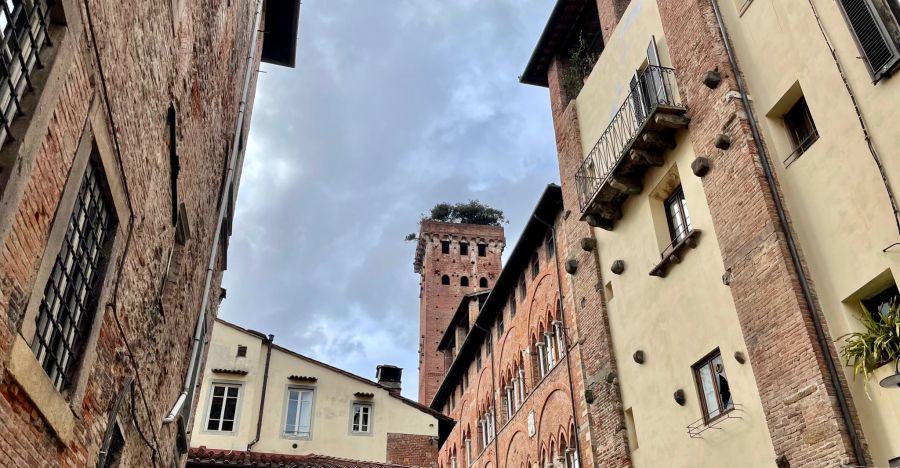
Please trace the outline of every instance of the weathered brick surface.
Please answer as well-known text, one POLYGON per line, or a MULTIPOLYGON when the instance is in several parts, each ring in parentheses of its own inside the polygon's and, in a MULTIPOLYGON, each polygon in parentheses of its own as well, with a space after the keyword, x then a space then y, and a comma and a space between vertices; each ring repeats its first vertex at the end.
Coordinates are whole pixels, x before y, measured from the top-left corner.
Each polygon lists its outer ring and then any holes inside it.
POLYGON ((561 64, 557 60, 550 68, 548 78, 557 145, 560 175, 565 213, 563 226, 565 254, 578 262, 578 271, 564 282, 565 307, 571 310, 578 344, 577 354, 581 370, 580 385, 593 396, 593 403, 588 404, 583 393, 577 400, 587 417, 587 424, 580 433, 583 450, 582 460, 593 458, 604 466, 630 466, 622 404, 616 376, 616 364, 603 291, 603 281, 599 259, 595 251, 584 251, 579 244, 582 238, 594 239, 594 232, 587 223, 579 221, 580 211, 575 180, 575 175, 583 159, 582 146, 577 117, 576 102, 567 100, 560 84, 561 64))
MULTIPOLYGON (((168 2, 127 2, 91 0, 64 3, 83 24, 69 26, 65 40, 74 42, 73 53, 61 84, 62 88, 47 127, 37 148, 32 171, 22 174, 20 200, 7 215, 14 217, 7 232, 0 234, 0 315, 17 318, 33 288, 44 289, 35 279, 42 258, 57 254, 45 248, 56 211, 93 99, 99 99, 104 85, 110 101, 100 101, 101 113, 120 151, 119 158, 133 216, 131 239, 111 255, 105 281, 119 283, 118 298, 106 297, 98 312, 103 313, 95 359, 89 369, 83 401, 70 401, 77 414, 73 439, 65 446, 53 434, 39 410, 6 369, 10 348, 22 323, 6 319, 0 327, 0 396, 0 466, 88 466, 95 465, 101 440, 107 428, 108 412, 127 375, 134 376, 138 386, 134 403, 128 397, 119 414, 126 441, 123 466, 151 466, 151 450, 128 420, 133 407, 137 425, 158 454, 157 463, 166 467, 174 451, 175 425, 162 425, 162 419, 180 393, 188 362, 214 230, 221 179, 226 158, 225 150, 233 134, 244 69, 249 50, 255 1, 184 1, 176 37, 168 2), (185 248, 181 281, 170 285, 173 306, 160 315, 153 306, 173 238, 166 115, 171 100, 179 110, 178 150, 180 155, 179 200, 186 204, 193 236, 185 248), (103 76, 93 52, 98 49, 103 76), (104 106, 111 107, 111 122, 104 106), (95 43, 88 26, 94 26, 95 43)), ((221 267, 214 276, 210 312, 216 313, 221 267)))
POLYGON ((500 273, 502 252, 505 245, 505 240, 502 227, 447 223, 426 220, 421 223, 416 259, 416 271, 421 274, 420 291, 419 395, 419 402, 428 406, 441 383, 445 370, 444 356, 437 347, 463 295, 478 290, 480 278, 486 278, 490 288, 500 273), (477 243, 488 244, 486 256, 478 257, 477 243), (464 258, 460 254, 460 241, 468 242, 468 255, 464 258), (442 255, 441 240, 450 240, 450 252, 442 255), (460 279, 463 275, 469 278, 469 287, 460 286, 460 279), (444 275, 450 276, 450 285, 440 284, 444 275))
MULTIPOLYGON (((746 118, 739 100, 726 96, 738 89, 715 21, 711 4, 659 0, 660 13, 682 98, 687 102, 692 120, 689 134, 696 154, 709 155, 713 169, 703 180, 725 266, 732 271, 731 290, 752 362, 771 437, 777 454, 787 456, 791 466, 818 466, 849 463, 853 453, 839 410, 806 302, 803 297, 789 254, 746 118), (724 82, 712 91, 699 82, 703 73, 714 68, 724 72, 724 82), (725 151, 714 149, 712 142, 732 116, 738 117, 724 130, 732 137, 732 147, 725 151), (795 402, 789 398, 810 385, 817 391, 795 402)), ((836 358, 835 350, 830 345, 828 351, 836 358)))
POLYGON ((434 437, 423 435, 389 433, 387 436, 387 463, 419 468, 432 468, 437 466, 438 448, 438 441, 434 437))
MULTIPOLYGON (((458 422, 440 451, 440 467, 451 467, 451 457, 456 456, 458 468, 466 466, 465 449, 466 438, 471 438, 474 467, 497 467, 542 466, 540 457, 545 456, 545 461, 562 456, 571 443, 574 428, 583 426, 583 408, 577 402, 573 414, 573 404, 583 392, 579 356, 581 352, 573 325, 572 308, 565 306, 561 316, 557 308, 559 297, 559 277, 565 275, 563 269, 565 240, 560 236, 554 256, 549 256, 544 244, 536 249, 540 264, 539 274, 533 279, 529 268, 524 272, 526 279, 526 295, 524 301, 519 299, 515 317, 511 317, 508 307, 505 313, 505 333, 493 342, 491 354, 480 370, 472 362, 467 372, 469 384, 464 391, 460 391, 460 382, 456 382, 455 397, 456 402, 450 415, 458 422), (552 321, 561 319, 564 323, 568 351, 544 378, 540 378, 535 344, 539 331, 552 328, 552 321), (524 367, 526 399, 507 421, 504 407, 505 388, 520 367, 524 367), (487 447, 481 448, 478 420, 492 408, 496 411, 496 437, 487 447), (529 414, 533 414, 535 434, 529 435, 529 414)), ((555 221, 558 237, 563 224, 561 212, 555 221)), ((495 338, 497 333, 495 325, 489 332, 495 338)), ((591 451, 582 445, 582 455, 591 451)))
POLYGON ((629 4, 631 0, 595 0, 597 3, 597 8, 600 19, 602 36, 605 44, 608 41, 614 30, 629 4))

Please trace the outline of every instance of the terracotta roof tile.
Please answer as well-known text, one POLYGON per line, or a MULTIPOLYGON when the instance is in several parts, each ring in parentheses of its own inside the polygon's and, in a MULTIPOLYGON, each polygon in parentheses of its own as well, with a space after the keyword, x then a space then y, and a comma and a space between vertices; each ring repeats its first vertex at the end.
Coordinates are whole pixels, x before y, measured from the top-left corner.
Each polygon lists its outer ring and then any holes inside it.
POLYGON ((410 468, 403 465, 390 464, 352 460, 312 454, 304 455, 292 455, 228 450, 212 449, 202 446, 198 448, 191 448, 188 455, 187 467, 243 467, 312 468, 410 468))

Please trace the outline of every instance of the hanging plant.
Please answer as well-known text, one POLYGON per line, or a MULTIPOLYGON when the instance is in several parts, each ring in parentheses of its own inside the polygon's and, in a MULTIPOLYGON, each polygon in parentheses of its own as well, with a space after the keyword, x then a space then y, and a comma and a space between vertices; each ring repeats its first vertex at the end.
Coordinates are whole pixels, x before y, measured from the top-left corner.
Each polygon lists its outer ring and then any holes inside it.
POLYGON ((585 80, 591 72, 599 57, 599 54, 591 51, 588 43, 582 33, 579 37, 576 47, 571 51, 561 77, 561 84, 568 99, 575 99, 581 91, 585 80))
POLYGON ((872 314, 863 306, 862 324, 866 327, 864 331, 848 333, 840 338, 846 341, 840 352, 847 365, 853 368, 854 377, 861 375, 867 381, 875 370, 900 358, 900 297, 895 297, 891 302, 888 312, 877 318, 878 314, 872 314))

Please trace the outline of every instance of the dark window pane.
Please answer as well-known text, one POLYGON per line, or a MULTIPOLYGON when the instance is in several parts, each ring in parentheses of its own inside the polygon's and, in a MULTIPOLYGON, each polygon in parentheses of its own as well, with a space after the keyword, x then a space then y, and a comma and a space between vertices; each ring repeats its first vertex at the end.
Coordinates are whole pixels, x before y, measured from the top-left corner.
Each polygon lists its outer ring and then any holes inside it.
POLYGON ((36 331, 32 344, 32 351, 58 391, 67 386, 72 364, 80 358, 79 354, 85 335, 83 331, 95 306, 96 295, 101 285, 102 248, 108 239, 108 233, 114 218, 103 192, 107 184, 96 156, 92 155, 88 162, 62 244, 53 265, 36 318, 36 331))
POLYGON ((221 431, 232 431, 233 429, 233 425, 234 425, 233 421, 223 421, 221 425, 221 431))

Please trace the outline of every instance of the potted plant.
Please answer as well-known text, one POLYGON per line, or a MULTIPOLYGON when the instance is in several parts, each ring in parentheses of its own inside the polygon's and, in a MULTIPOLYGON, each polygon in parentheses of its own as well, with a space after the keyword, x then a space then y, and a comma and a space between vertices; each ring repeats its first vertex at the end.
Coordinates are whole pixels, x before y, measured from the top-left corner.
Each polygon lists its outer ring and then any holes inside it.
POLYGON ((900 297, 895 297, 891 302, 886 314, 872 314, 863 306, 863 316, 861 321, 866 330, 862 331, 849 333, 842 336, 845 341, 841 354, 847 365, 853 367, 854 377, 861 375, 865 378, 868 389, 868 381, 871 375, 881 376, 884 370, 886 376, 894 372, 895 361, 900 357, 900 297))

